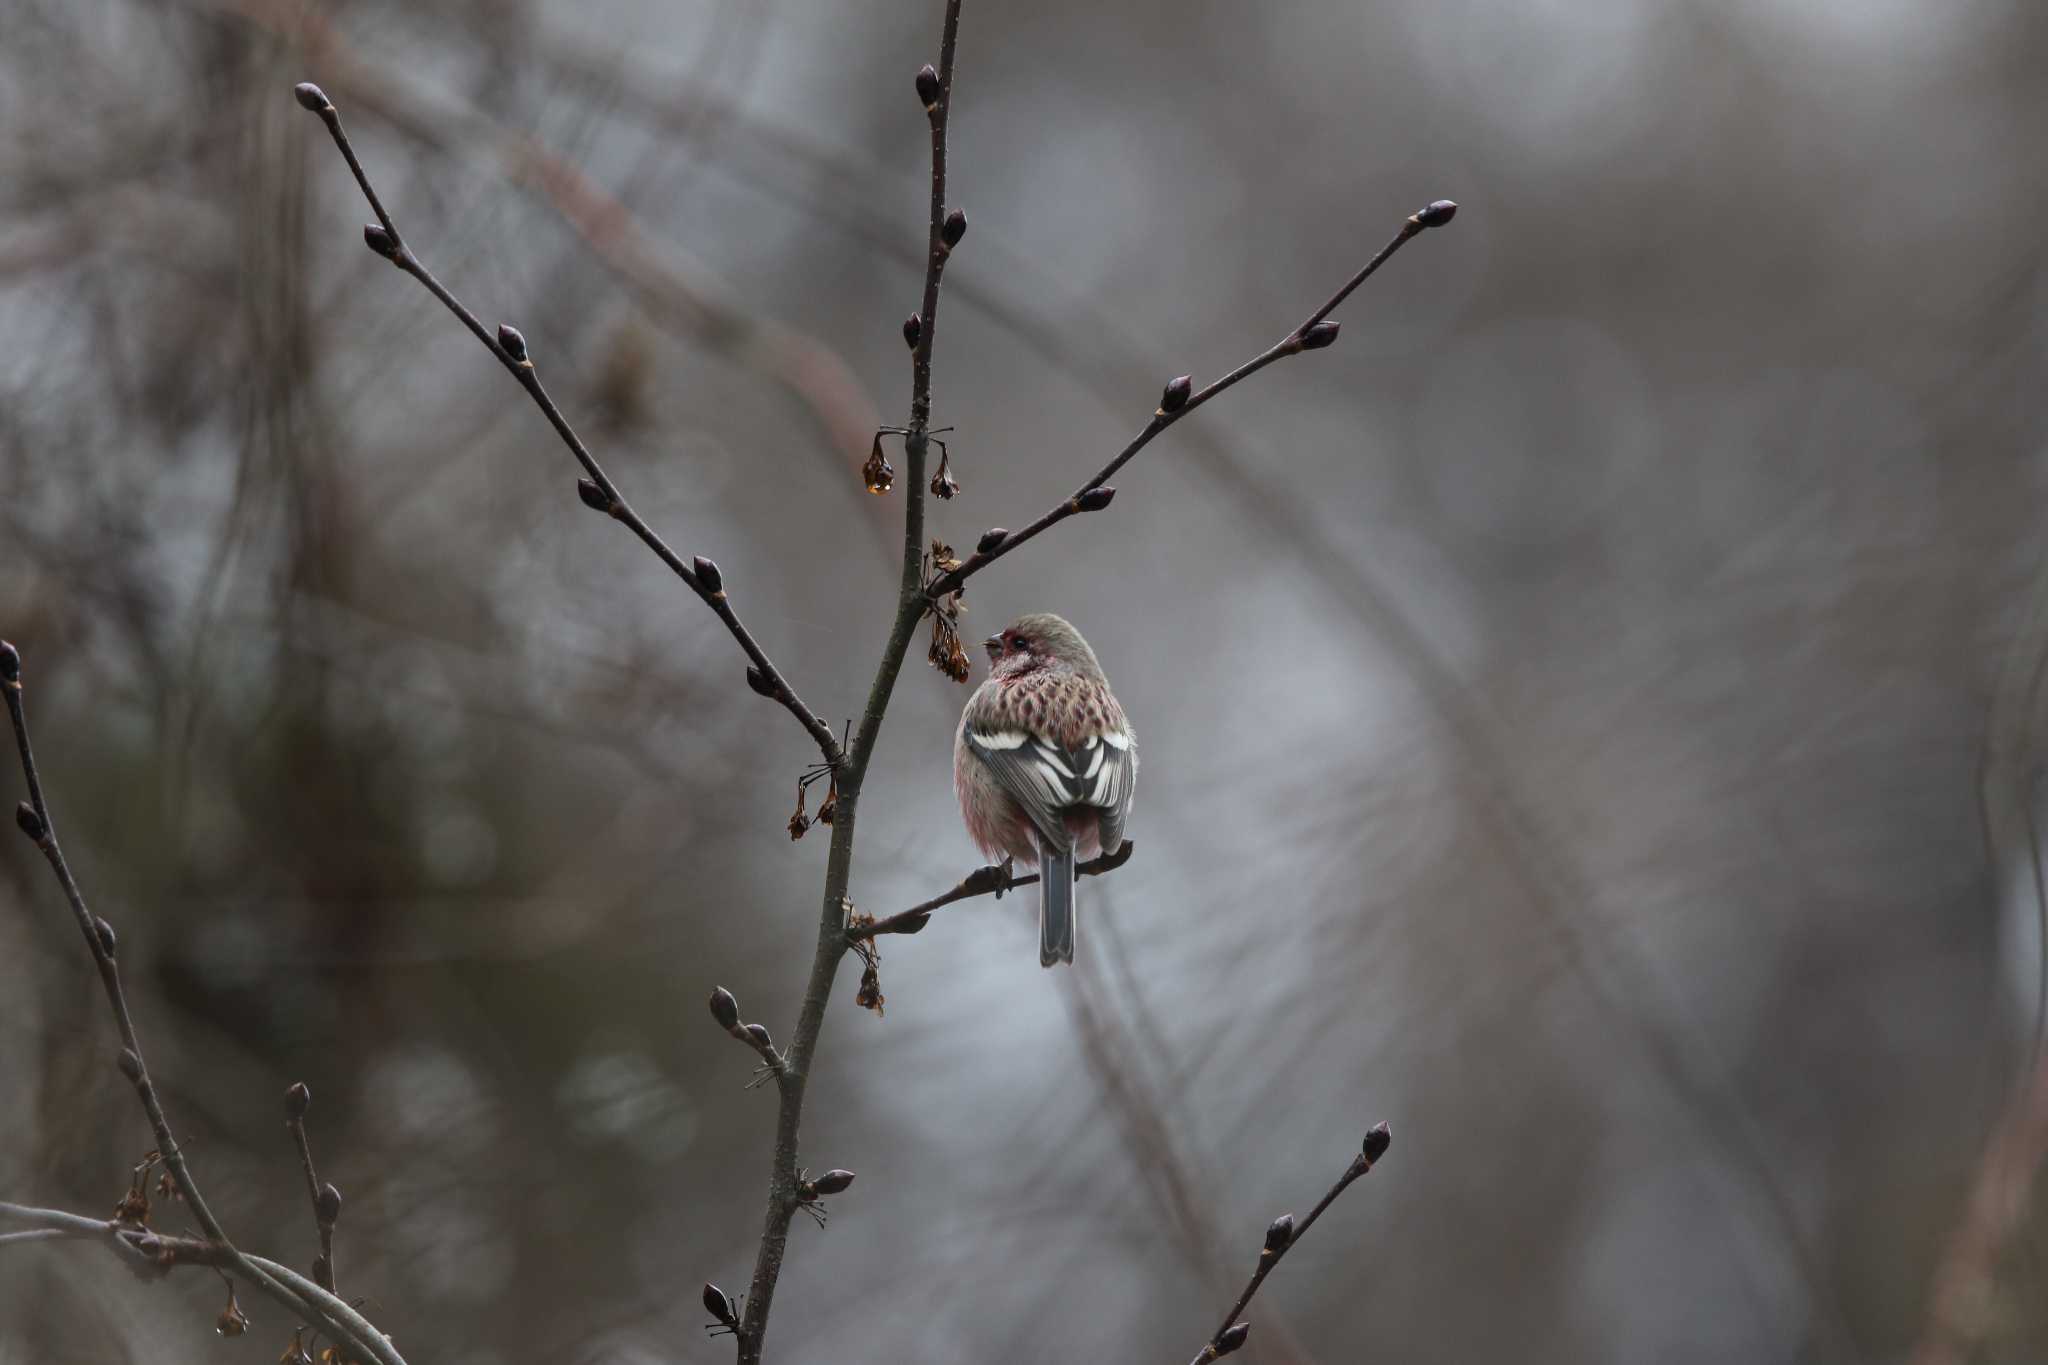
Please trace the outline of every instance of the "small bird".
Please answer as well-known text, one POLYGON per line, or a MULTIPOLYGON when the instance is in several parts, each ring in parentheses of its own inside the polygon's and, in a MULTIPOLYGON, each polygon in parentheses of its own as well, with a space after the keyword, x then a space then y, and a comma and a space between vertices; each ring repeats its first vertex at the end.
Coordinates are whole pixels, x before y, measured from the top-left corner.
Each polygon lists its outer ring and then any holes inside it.
POLYGON ((955 786, 968 832, 987 857, 1008 857, 1041 869, 1041 964, 1074 961, 1076 860, 1121 849, 1138 765, 1134 735, 1092 649, 1074 627, 1056 614, 1027 614, 984 642, 991 660, 991 675, 967 701, 955 741, 955 786))

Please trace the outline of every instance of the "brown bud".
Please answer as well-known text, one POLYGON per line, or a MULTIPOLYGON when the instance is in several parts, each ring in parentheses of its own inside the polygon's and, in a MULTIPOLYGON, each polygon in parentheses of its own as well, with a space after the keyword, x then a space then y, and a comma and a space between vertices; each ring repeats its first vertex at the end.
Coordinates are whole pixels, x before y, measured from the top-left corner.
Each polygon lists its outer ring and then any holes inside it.
POLYGON ((697 556, 693 560, 693 570, 704 590, 709 593, 715 595, 722 592, 722 575, 717 565, 707 557, 697 556))
POLYGON ((104 956, 111 959, 116 956, 118 944, 116 933, 110 924, 103 918, 95 917, 93 922, 96 939, 104 956))
POLYGON ((18 804, 16 812, 16 823, 23 833, 33 841, 41 843, 45 836, 46 830, 43 820, 30 803, 25 800, 18 804))
POLYGON ((330 102, 321 87, 311 82, 302 82, 295 85, 293 93, 298 103, 306 110, 318 113, 329 106, 330 102))
POLYGON ((985 531, 977 543, 976 553, 985 555, 994 552, 1007 538, 1009 533, 1005 528, 997 527, 985 531))
POLYGON ((902 331, 907 347, 914 352, 917 348, 922 336, 922 319, 920 314, 914 312, 903 323, 902 331))
POLYGON ((124 1048, 117 1060, 119 1068, 131 1082, 139 1083, 143 1075, 142 1064, 138 1054, 131 1049, 124 1048))
POLYGON ((705 1308, 717 1322, 731 1328, 737 1328, 738 1320, 734 1306, 724 1291, 714 1284, 707 1282, 704 1286, 702 1300, 705 1308))
POLYGON ((709 1008, 714 1018, 722 1028, 731 1031, 739 1026, 739 1013, 736 999, 730 991, 721 986, 714 989, 709 998, 709 1008))
POLYGON ((1283 1214, 1270 1224, 1265 1236, 1264 1251, 1270 1255, 1276 1255, 1290 1244, 1294 1235, 1294 1220, 1291 1214, 1283 1214))
POLYGON ((334 1280, 331 1261, 325 1253, 318 1253, 311 1264, 312 1276, 315 1282, 333 1292, 334 1280))
POLYGON ((497 332, 498 345, 515 362, 523 363, 529 360, 527 345, 522 333, 518 329, 507 323, 500 323, 497 332))
POLYGON ((363 231, 365 244, 376 254, 388 260, 395 259, 397 246, 393 237, 380 223, 365 224, 363 231))
POLYGON ((1334 343, 1338 336, 1340 324, 1333 320, 1325 320, 1315 324, 1302 334, 1300 347, 1304 350, 1312 350, 1325 348, 1334 343))
POLYGON ((1080 495, 1076 500, 1077 511, 1090 512, 1100 510, 1109 506, 1116 493, 1115 486, 1103 486, 1088 490, 1080 495))
POLYGON ((940 232, 941 241, 949 250, 957 245, 964 236, 967 229, 967 221, 964 211, 956 208, 950 211, 943 220, 940 232))
POLYGON ((772 699, 775 695, 774 690, 766 675, 756 666, 750 664, 746 671, 746 679, 750 689, 761 696, 772 699))
POLYGON ((1382 1158, 1391 1145, 1391 1134, 1388 1126, 1384 1121, 1375 1125, 1367 1134, 1363 1142, 1363 1154, 1368 1162, 1376 1162, 1382 1158))
POLYGON ((744 1031, 756 1047, 765 1050, 772 1050, 772 1038, 766 1027, 757 1023, 744 1025, 744 1031))
POLYGON ((940 82, 938 74, 933 66, 926 64, 920 68, 916 75, 915 82, 916 90, 919 98, 928 111, 936 106, 940 93, 940 82))
POLYGON ((1234 1353, 1245 1345, 1249 1335, 1249 1323, 1239 1322, 1227 1329, 1216 1338, 1215 1345, 1216 1356, 1220 1357, 1234 1353))
POLYGON ((337 1221, 341 1208, 341 1196, 336 1186, 330 1182, 321 1185, 316 1202, 316 1216, 321 1225, 330 1227, 337 1221))
POLYGON ((1185 406, 1192 393, 1191 376, 1183 375, 1171 380, 1163 390, 1158 409, 1161 413, 1171 415, 1185 406))
POLYGON ((1458 205, 1453 201, 1443 199, 1431 203, 1413 216, 1413 221, 1423 228, 1432 228, 1444 225, 1451 221, 1458 209, 1458 205))
POLYGON ((302 1118, 309 1109, 311 1096, 309 1087, 303 1082, 296 1082, 289 1087, 286 1093, 286 1108, 288 1120, 296 1120, 302 1118))
POLYGON ((826 1172, 815 1180, 810 1182, 810 1187, 817 1196, 831 1196, 844 1192, 853 1182, 856 1176, 853 1172, 842 1169, 833 1169, 826 1172))
POLYGON ((9 682, 19 682, 21 661, 18 649, 10 642, 0 640, 0 679, 9 682))

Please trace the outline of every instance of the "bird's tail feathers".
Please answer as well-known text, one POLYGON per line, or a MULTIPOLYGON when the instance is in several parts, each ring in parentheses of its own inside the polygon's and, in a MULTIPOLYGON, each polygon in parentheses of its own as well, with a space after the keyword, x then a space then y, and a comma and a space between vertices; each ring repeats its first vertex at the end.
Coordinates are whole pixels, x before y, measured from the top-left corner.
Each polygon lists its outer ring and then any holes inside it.
POLYGON ((1046 967, 1073 962, 1075 941, 1074 895, 1076 877, 1074 848, 1069 845, 1059 849, 1041 847, 1041 964, 1046 967))

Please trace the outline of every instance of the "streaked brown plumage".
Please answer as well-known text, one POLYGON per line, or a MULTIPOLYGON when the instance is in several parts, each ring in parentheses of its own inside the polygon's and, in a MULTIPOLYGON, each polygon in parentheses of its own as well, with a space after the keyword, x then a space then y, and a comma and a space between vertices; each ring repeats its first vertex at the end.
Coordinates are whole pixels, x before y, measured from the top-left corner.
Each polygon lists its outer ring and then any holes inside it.
POLYGON ((1055 615, 1032 613, 987 641, 993 671, 965 706, 955 745, 955 788, 970 835, 989 857, 1004 856, 1041 867, 1041 961, 1048 966, 1073 959, 1073 870, 1077 860, 1121 848, 1138 764, 1134 736, 1091 648, 1071 625, 1055 615))

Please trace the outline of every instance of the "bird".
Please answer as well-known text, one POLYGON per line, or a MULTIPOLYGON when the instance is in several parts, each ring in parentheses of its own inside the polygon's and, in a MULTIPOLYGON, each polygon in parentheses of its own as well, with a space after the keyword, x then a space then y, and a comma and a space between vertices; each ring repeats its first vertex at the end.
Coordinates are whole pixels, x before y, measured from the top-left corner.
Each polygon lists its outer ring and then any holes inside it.
POLYGON ((992 672, 967 701, 955 739, 955 787, 967 832, 985 855, 1040 867, 1040 964, 1073 963, 1075 938, 1074 896, 1077 860, 1120 851, 1132 803, 1138 763, 1136 738, 1092 648, 1070 622, 1052 613, 1030 613, 985 641, 992 672))

